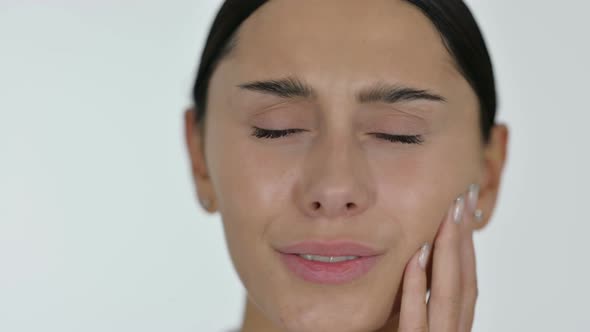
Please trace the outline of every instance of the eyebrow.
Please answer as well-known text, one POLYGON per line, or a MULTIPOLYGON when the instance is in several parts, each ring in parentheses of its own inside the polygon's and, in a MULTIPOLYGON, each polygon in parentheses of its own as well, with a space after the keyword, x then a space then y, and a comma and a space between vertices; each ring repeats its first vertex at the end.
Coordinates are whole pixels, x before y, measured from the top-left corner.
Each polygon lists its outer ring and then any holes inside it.
POLYGON ((422 100, 438 102, 446 102, 446 98, 433 92, 423 89, 419 89, 398 85, 394 85, 380 82, 368 88, 363 90, 358 94, 357 98, 360 103, 366 103, 377 102, 390 103, 392 104, 400 102, 422 100))
POLYGON ((297 79, 289 77, 289 78, 277 80, 258 81, 237 85, 243 89, 273 95, 284 98, 298 98, 296 97, 311 98, 316 96, 312 88, 308 85, 297 79))
MULTIPOLYGON (((440 95, 430 91, 401 85, 379 82, 375 84, 363 89, 357 93, 356 98, 359 103, 374 103, 379 102, 393 104, 402 102, 423 100, 427 101, 442 102, 447 102, 446 98, 440 95)), ((318 95, 313 88, 309 85, 296 78, 289 77, 284 79, 256 81, 238 85, 238 87, 247 90, 276 96, 287 99, 302 98, 313 98, 318 95)))

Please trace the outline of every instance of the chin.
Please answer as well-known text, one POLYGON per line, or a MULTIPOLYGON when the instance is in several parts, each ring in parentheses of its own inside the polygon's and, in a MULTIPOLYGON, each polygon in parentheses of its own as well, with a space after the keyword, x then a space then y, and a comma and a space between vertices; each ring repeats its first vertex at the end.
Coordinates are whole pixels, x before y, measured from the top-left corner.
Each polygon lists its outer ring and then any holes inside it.
POLYGON ((337 315, 332 317, 328 316, 320 319, 283 322, 285 332, 316 332, 320 331, 325 332, 375 332, 385 325, 385 320, 381 321, 368 320, 354 321, 347 317, 337 315))
POLYGON ((291 304, 287 306, 283 306, 283 311, 280 312, 278 322, 285 332, 373 332, 378 330, 384 326, 390 317, 391 310, 389 308, 377 305, 378 304, 371 305, 361 300, 357 303, 338 304, 328 301, 321 303, 316 303, 313 307, 291 304))
POLYGON ((258 314, 274 326, 277 331, 288 332, 377 332, 387 325, 397 307, 397 296, 399 296, 400 268, 396 263, 398 259, 384 259, 365 275, 350 282, 335 284, 322 284, 307 281, 294 274, 281 263, 277 266, 270 264, 266 267, 268 278, 262 279, 256 277, 266 268, 262 266, 249 266, 248 273, 241 273, 242 280, 248 291, 251 303, 257 308, 258 314))

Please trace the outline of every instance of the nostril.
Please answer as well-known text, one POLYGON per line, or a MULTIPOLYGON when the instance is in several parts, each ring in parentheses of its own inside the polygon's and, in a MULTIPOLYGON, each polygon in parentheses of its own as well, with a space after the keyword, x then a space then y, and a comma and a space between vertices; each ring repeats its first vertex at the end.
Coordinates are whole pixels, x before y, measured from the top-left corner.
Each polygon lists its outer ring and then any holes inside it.
POLYGON ((347 203, 347 209, 352 209, 356 206, 355 205, 354 203, 347 203))
POLYGON ((320 203, 318 202, 314 202, 313 205, 313 209, 316 210, 320 208, 320 203))

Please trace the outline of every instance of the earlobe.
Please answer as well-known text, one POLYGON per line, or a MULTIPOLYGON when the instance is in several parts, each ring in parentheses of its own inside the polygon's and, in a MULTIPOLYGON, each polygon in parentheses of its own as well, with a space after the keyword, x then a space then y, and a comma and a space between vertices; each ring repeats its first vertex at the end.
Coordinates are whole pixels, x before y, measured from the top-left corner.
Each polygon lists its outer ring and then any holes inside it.
POLYGON ((507 152, 509 135, 509 131, 507 126, 503 124, 493 126, 489 143, 484 148, 483 161, 484 172, 480 192, 480 198, 478 208, 481 212, 481 217, 479 222, 475 223, 475 229, 482 229, 489 223, 494 211, 501 183, 503 172, 507 157, 507 152))

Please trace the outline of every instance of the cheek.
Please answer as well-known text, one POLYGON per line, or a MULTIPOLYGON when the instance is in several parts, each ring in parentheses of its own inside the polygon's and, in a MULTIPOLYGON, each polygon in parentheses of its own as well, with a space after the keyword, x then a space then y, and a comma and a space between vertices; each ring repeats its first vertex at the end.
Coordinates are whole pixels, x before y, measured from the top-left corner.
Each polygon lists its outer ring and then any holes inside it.
POLYGON ((277 205, 281 186, 280 177, 282 167, 268 158, 268 155, 252 147, 252 137, 250 137, 250 128, 237 123, 227 114, 222 111, 212 114, 211 125, 207 133, 209 145, 207 147, 210 175, 219 204, 220 213, 224 218, 236 215, 241 219, 251 220, 262 212, 277 205))
POLYGON ((468 147, 461 147, 451 144, 433 143, 408 152, 372 158, 372 171, 378 181, 378 203, 379 209, 385 211, 389 218, 398 223, 400 231, 399 240, 408 251, 406 254, 410 257, 426 241, 432 241, 455 198, 466 190, 469 182, 470 174, 462 164, 469 157, 460 151, 466 151, 468 147))
POLYGON ((284 165, 279 158, 269 158, 269 154, 253 147, 248 137, 244 135, 231 137, 227 134, 233 131, 225 129, 223 136, 210 133, 212 137, 209 158, 210 173, 214 186, 218 203, 219 212, 223 220, 224 232, 229 251, 237 271, 245 285, 249 285, 251 279, 256 279, 255 275, 249 276, 250 272, 255 273, 264 268, 261 264, 260 255, 268 255, 268 245, 267 232, 272 222, 284 217, 284 212, 289 203, 288 190, 288 165, 284 165))
POLYGON ((222 217, 235 215, 242 219, 250 220, 262 217, 269 219, 277 215, 288 201, 288 178, 289 166, 282 163, 275 158, 270 158, 262 153, 258 153, 255 149, 249 148, 247 144, 238 143, 227 147, 219 157, 220 162, 217 167, 216 182, 217 191, 221 205, 220 210, 222 217))

